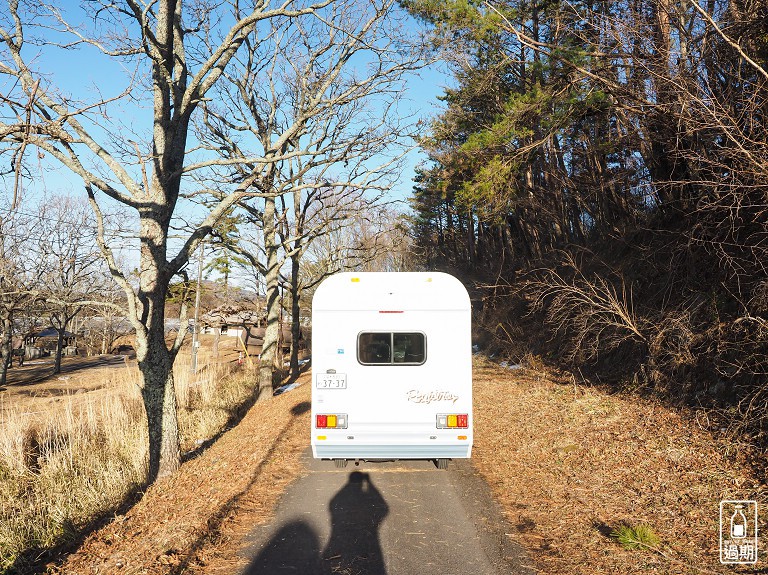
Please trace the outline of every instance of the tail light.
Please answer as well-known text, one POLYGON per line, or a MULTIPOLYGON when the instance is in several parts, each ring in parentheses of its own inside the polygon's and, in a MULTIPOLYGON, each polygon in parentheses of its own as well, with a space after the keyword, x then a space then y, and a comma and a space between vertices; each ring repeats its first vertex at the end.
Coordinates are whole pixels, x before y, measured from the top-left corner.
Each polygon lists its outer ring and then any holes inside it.
POLYGON ((468 414, 438 414, 436 428, 441 429, 468 428, 468 414))
POLYGON ((347 414, 316 414, 316 423, 315 427, 318 429, 347 429, 347 414))

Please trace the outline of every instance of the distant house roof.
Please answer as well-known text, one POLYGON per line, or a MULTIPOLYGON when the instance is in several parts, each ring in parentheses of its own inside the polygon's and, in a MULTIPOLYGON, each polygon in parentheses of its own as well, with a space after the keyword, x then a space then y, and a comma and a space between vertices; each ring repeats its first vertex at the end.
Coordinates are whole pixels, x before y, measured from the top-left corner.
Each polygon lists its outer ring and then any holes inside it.
POLYGON ((225 304, 214 309, 206 313, 200 318, 203 325, 213 326, 230 325, 241 325, 256 324, 265 314, 257 310, 249 309, 245 309, 241 307, 225 304))
MULTIPOLYGON (((39 332, 31 334, 31 337, 35 338, 58 337, 58 330, 53 327, 49 327, 39 332)), ((76 334, 64 330, 63 334, 65 338, 76 337, 76 334)))

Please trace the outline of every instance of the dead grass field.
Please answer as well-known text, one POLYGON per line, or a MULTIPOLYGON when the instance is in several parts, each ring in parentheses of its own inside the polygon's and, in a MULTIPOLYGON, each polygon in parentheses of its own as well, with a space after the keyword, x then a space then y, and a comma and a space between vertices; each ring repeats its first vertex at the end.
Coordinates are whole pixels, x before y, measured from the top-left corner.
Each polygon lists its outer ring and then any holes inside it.
POLYGON ((733 573, 735 568, 719 565, 719 502, 723 499, 757 499, 760 505, 767 503, 766 490, 752 475, 746 452, 737 450, 731 440, 700 429, 692 416, 638 397, 607 394, 599 389, 581 386, 567 380, 558 381, 535 370, 504 370, 482 359, 475 364, 475 434, 474 466, 486 479, 514 529, 510 536, 524 544, 542 572, 552 575, 654 573, 664 574, 703 573, 733 573), (624 550, 609 533, 621 525, 649 524, 661 540, 658 550, 624 550))
POLYGON ((74 407, 77 411, 80 406, 92 402, 101 402, 107 397, 116 393, 129 396, 133 394, 133 388, 138 389, 139 381, 135 363, 125 357, 108 355, 93 357, 79 363, 80 367, 72 370, 72 358, 65 358, 64 366, 66 370, 56 375, 51 375, 52 369, 47 361, 39 369, 34 364, 23 368, 24 373, 19 373, 19 368, 15 368, 11 373, 10 381, 0 393, 0 426, 13 412, 23 414, 37 424, 42 423, 58 411, 74 407), (24 377, 28 374, 33 374, 31 378, 24 377))
MULTIPOLYGON (((28 573, 52 550, 77 542, 82 531, 131 500, 144 479, 147 456, 146 422, 141 397, 141 379, 135 362, 109 356, 115 362, 111 368, 100 367, 104 362, 84 362, 83 368, 33 382, 9 384, 0 394, 0 573, 28 573)), ((174 368, 182 451, 191 456, 239 418, 252 401, 255 377, 247 365, 238 367, 232 362, 218 363, 203 352, 198 373, 192 375, 188 354, 181 355, 174 368)))

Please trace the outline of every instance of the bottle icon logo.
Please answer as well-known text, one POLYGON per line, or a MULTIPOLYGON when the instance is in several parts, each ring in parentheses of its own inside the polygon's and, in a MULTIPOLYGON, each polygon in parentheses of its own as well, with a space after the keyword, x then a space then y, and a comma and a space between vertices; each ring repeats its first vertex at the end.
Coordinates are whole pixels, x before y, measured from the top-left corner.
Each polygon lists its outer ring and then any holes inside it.
POLYGON ((753 564, 757 562, 758 548, 757 502, 753 500, 725 500, 720 502, 720 563, 725 564, 753 564))
POLYGON ((735 539, 742 539, 746 537, 747 533, 747 520, 743 511, 744 505, 739 504, 735 505, 735 510, 730 520, 730 527, 731 537, 735 539))

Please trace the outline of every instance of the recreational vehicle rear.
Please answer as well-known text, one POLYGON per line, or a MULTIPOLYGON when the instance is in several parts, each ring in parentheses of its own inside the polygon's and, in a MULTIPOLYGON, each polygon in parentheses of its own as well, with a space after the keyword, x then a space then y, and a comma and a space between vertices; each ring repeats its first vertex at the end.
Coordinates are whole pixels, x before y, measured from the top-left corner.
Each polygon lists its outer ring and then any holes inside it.
POLYGON ((397 459, 432 459, 443 469, 450 458, 470 458, 472 444, 471 308, 467 291, 457 279, 446 273, 340 273, 325 280, 315 292, 312 308, 312 450, 315 458, 336 460, 337 466, 344 466, 348 460, 397 459))

